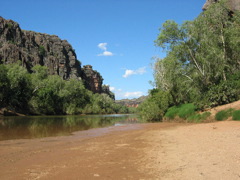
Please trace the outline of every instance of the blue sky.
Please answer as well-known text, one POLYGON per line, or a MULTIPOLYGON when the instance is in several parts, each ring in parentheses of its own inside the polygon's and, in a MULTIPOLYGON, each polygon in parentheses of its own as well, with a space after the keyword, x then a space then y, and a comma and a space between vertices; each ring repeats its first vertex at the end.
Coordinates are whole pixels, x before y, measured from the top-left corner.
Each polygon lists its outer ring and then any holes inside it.
POLYGON ((174 20, 179 23, 181 23, 186 20, 192 20, 198 16, 205 1, 206 0, 43 0, 39 1, 29 0, 2 0, 0 8, 0 16, 6 19, 11 19, 19 23, 22 29, 56 35, 63 39, 65 39, 72 45, 76 52, 78 60, 84 65, 90 64, 104 77, 104 84, 110 85, 112 91, 115 93, 116 99, 130 98, 135 98, 143 95, 147 95, 149 89, 153 88, 148 81, 153 81, 153 73, 151 67, 152 62, 151 57, 156 56, 164 57, 164 55, 160 49, 154 46, 154 41, 157 37, 161 25, 167 20, 174 20))

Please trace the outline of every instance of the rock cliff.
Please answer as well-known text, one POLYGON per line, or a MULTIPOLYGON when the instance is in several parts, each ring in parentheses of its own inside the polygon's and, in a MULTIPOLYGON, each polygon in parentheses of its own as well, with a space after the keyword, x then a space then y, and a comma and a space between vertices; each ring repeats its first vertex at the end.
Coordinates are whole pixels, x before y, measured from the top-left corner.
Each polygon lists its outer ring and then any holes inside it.
POLYGON ((99 72, 93 70, 91 65, 85 65, 87 66, 83 66, 82 72, 82 76, 84 80, 84 85, 85 83, 86 88, 96 93, 101 93, 102 91, 102 85, 103 79, 99 72))
POLYGON ((59 75, 64 79, 75 78, 79 78, 81 69, 80 63, 77 59, 74 51, 70 44, 65 40, 61 40, 58 36, 45 34, 36 32, 30 31, 21 30, 19 24, 11 20, 6 20, 0 16, 0 63, 12 63, 16 62, 20 60, 23 66, 30 72, 32 67, 38 64, 48 67, 49 74, 54 75, 59 75))
POLYGON ((103 84, 103 79, 99 72, 93 70, 91 65, 87 65, 83 66, 81 74, 82 74, 81 76, 85 85, 85 87, 95 93, 103 93, 107 94, 113 99, 115 99, 115 95, 111 92, 109 86, 105 85, 101 85, 103 84))
POLYGON ((22 66, 26 67, 29 72, 32 73, 32 67, 38 64, 42 65, 47 67, 50 75, 58 75, 66 80, 73 78, 78 79, 82 79, 87 89, 91 90, 95 93, 107 93, 102 90, 103 79, 99 72, 93 70, 92 66, 88 65, 81 69, 81 64, 78 60, 74 50, 70 44, 65 40, 61 40, 58 36, 54 35, 50 35, 31 31, 21 30, 19 24, 11 20, 7 20, 1 17, 0 18, 0 64, 5 64, 14 63, 20 60, 22 62, 22 66))
MULTIPOLYGON (((226 1, 229 8, 229 10, 234 11, 232 12, 236 11, 240 11, 240 0, 228 0, 226 1)), ((203 7, 202 9, 205 10, 212 4, 217 2, 221 0, 206 0, 206 2, 203 7)))

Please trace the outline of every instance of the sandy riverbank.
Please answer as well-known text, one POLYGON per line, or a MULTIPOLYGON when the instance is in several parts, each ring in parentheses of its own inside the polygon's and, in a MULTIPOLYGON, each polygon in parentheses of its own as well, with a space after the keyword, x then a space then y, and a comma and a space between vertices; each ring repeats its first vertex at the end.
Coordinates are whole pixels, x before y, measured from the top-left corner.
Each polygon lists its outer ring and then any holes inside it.
POLYGON ((1 179, 102 179, 196 179, 240 179, 240 122, 228 121, 223 122, 202 124, 178 124, 172 123, 142 124, 96 129, 75 133, 74 135, 65 137, 56 137, 28 140, 13 140, 0 142, 0 175, 1 179))

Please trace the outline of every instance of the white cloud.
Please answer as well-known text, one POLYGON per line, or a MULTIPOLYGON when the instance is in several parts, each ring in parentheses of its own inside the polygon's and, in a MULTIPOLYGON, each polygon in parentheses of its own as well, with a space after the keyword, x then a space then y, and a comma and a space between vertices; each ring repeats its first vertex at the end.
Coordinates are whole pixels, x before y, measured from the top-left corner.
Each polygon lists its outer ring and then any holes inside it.
POLYGON ((110 90, 115 94, 115 98, 118 100, 122 99, 126 99, 126 98, 128 99, 137 98, 141 96, 145 95, 145 93, 140 91, 132 92, 123 91, 122 89, 119 89, 115 87, 111 87, 110 85, 110 90))
POLYGON ((122 89, 118 89, 114 87, 111 87, 110 85, 110 91, 114 92, 115 93, 122 93, 122 89))
POLYGON ((141 96, 143 96, 144 93, 140 91, 135 91, 137 92, 126 92, 124 95, 124 97, 129 98, 137 98, 141 96))
POLYGON ((107 50, 106 45, 107 47, 107 43, 99 43, 98 46, 99 48, 105 51, 107 50))
POLYGON ((136 71, 137 74, 142 74, 146 73, 146 67, 141 67, 143 68, 140 68, 137 70, 136 71))
POLYGON ((146 73, 146 67, 141 67, 143 68, 140 68, 136 70, 132 70, 126 69, 125 71, 125 75, 124 73, 123 77, 126 78, 132 75, 141 75, 145 73, 146 73))
POLYGON ((103 49, 103 53, 97 55, 100 56, 113 56, 113 53, 109 51, 107 51, 107 43, 99 43, 98 46, 102 51, 103 49))
POLYGON ((115 89, 117 88, 113 87, 108 88, 111 90, 109 91, 115 91, 115 89))
POLYGON ((134 70, 128 70, 128 69, 124 72, 126 73, 122 76, 125 78, 126 78, 131 75, 135 74, 134 70))
POLYGON ((113 56, 113 53, 108 51, 104 51, 102 54, 98 54, 98 56, 113 56))

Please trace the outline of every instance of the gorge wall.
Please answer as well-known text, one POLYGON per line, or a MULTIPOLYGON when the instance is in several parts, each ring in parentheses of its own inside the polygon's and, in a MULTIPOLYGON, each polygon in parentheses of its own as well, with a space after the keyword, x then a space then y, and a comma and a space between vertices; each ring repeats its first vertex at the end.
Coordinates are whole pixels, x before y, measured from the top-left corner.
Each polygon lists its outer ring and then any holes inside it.
POLYGON ((76 60, 76 55, 73 49, 69 43, 65 40, 61 40, 58 36, 39 33, 34 32, 30 31, 21 30, 19 24, 11 20, 6 20, 0 17, 0 63, 14 63, 20 60, 23 66, 30 72, 32 67, 38 64, 48 67, 49 74, 54 75, 59 75, 64 79, 75 78, 79 78, 80 73, 81 69, 80 62, 76 60))
POLYGON ((77 59, 76 53, 70 44, 65 40, 61 40, 58 36, 54 35, 50 35, 31 31, 22 30, 19 25, 19 24, 11 20, 7 20, 1 17, 0 18, 0 64, 6 64, 15 63, 20 60, 22 64, 31 74, 32 70, 31 71, 32 67, 39 64, 48 68, 48 73, 51 75, 58 75, 66 80, 73 78, 81 80, 82 79, 87 89, 91 90, 95 93, 107 93, 102 91, 103 77, 96 71, 94 71, 90 65, 83 68, 81 68, 81 63, 77 59))
POLYGON ((136 108, 143 102, 147 99, 147 96, 140 96, 142 97, 132 99, 128 99, 116 100, 116 103, 129 107, 134 107, 136 108))
MULTIPOLYGON (((230 10, 234 12, 235 11, 240 11, 240 0, 226 0, 227 5, 229 9, 230 10)), ((204 10, 208 9, 208 8, 211 4, 221 1, 219 0, 206 0, 206 2, 203 7, 202 9, 204 10)))

